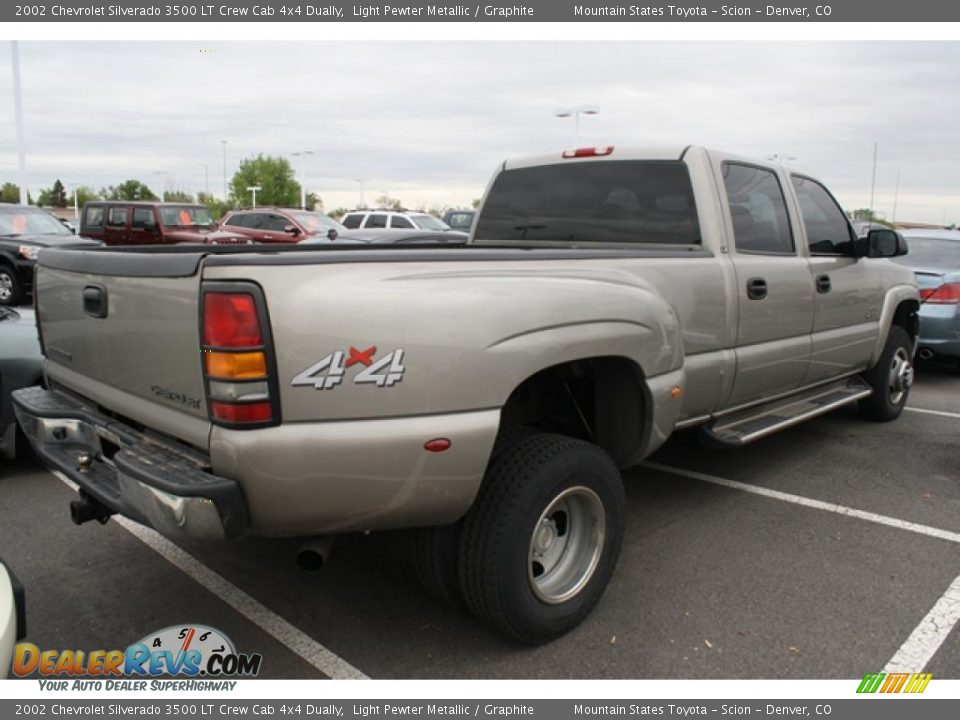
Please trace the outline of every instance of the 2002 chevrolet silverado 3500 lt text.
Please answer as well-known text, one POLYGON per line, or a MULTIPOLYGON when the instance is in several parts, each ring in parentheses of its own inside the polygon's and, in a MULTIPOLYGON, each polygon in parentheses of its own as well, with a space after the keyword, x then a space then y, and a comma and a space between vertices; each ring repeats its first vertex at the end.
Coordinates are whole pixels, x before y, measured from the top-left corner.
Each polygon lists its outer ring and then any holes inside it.
POLYGON ((576 626, 597 602, 614 570, 624 526, 624 496, 619 469, 638 464, 678 429, 699 426, 708 442, 735 447, 852 401, 869 420, 897 418, 909 393, 919 303, 913 273, 884 259, 907 252, 901 237, 886 229, 858 239, 838 204, 820 181, 781 167, 691 147, 659 150, 586 149, 505 162, 492 179, 467 246, 343 249, 329 246, 44 250, 39 259, 37 302, 47 387, 20 390, 15 397, 19 421, 40 457, 81 486, 71 510, 76 523, 120 513, 169 535, 234 539, 248 534, 305 537, 304 560, 319 560, 331 535, 353 531, 416 527, 416 566, 427 587, 440 596, 461 601, 479 618, 522 643, 544 642, 576 626))

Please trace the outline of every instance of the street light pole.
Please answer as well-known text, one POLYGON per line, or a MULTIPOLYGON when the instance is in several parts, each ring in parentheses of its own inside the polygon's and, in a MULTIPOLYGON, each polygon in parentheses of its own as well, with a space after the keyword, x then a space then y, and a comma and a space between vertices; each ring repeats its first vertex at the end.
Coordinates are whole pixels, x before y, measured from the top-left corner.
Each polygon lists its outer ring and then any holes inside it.
POLYGON ((168 175, 170 174, 166 171, 155 171, 155 175, 161 176, 162 180, 160 195, 160 201, 163 202, 165 201, 165 197, 168 175))
POLYGON ((300 157, 300 175, 301 197, 301 209, 306 211, 306 200, 305 179, 304 160, 305 156, 314 154, 314 150, 305 150, 292 153, 292 157, 300 157))
POLYGON ((23 205, 28 204, 29 195, 27 187, 27 180, 22 104, 22 94, 20 78, 20 73, 18 41, 11 41, 15 123, 16 128, 19 184, 19 202, 23 205))
POLYGON ((366 178, 356 178, 355 181, 359 183, 360 199, 360 208, 364 210, 367 206, 366 204, 365 193, 365 186, 366 178))
POLYGON ((591 105, 581 105, 570 108, 559 109, 554 112, 554 117, 562 118, 573 117, 574 121, 575 141, 574 146, 579 148, 580 140, 580 115, 595 115, 599 113, 599 107, 591 105))
POLYGON ((204 193, 206 197, 209 197, 209 186, 208 167, 208 163, 201 163, 204 170, 204 193))
POLYGON ((899 189, 900 179, 900 170, 897 171, 896 179, 895 192, 893 206, 892 217, 891 222, 895 224, 896 220, 897 209, 899 189))
POLYGON ((252 208, 255 209, 256 207, 256 195, 257 191, 261 190, 263 188, 260 186, 248 186, 246 189, 252 193, 252 208))
POLYGON ((222 147, 223 175, 223 197, 225 203, 228 197, 227 190, 226 156, 226 150, 227 140, 221 140, 222 147))

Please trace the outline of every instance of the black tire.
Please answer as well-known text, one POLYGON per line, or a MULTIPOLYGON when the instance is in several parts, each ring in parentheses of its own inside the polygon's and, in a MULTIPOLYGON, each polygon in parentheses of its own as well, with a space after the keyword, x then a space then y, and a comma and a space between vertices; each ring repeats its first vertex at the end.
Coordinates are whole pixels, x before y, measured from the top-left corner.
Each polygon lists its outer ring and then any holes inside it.
POLYGON ((890 329, 884 349, 876 366, 862 375, 863 379, 872 387, 873 394, 859 401, 858 406, 861 417, 872 421, 885 422, 896 419, 900 415, 907 400, 913 376, 912 360, 913 356, 913 346, 910 337, 904 328, 895 325, 890 329), (902 368, 903 361, 907 364, 907 368, 902 368))
POLYGON ((597 446, 566 436, 534 434, 518 441, 492 459, 478 497, 463 523, 459 546, 460 584, 467 607, 479 619, 521 644, 540 644, 560 636, 580 624, 601 597, 615 567, 623 535, 624 493, 620 475, 610 456, 597 446), (549 570, 532 559, 538 550, 533 531, 537 529, 544 557, 562 547, 559 556, 573 562, 554 561, 549 570), (547 516, 547 509, 557 509, 547 516))
MULTIPOLYGON (((462 609, 466 608, 460 586, 459 571, 459 547, 460 535, 463 521, 447 525, 418 528, 413 531, 412 542, 413 563, 416 576, 424 589, 434 598, 446 604, 462 609)), ((537 430, 524 426, 515 425, 502 428, 496 439, 490 458, 495 458, 519 442, 535 434, 537 430)))
POLYGON ((464 603, 459 580, 458 549, 462 521, 448 525, 418 528, 414 530, 412 543, 414 568, 417 578, 424 589, 434 598, 446 604, 463 609, 464 603))
POLYGON ((4 264, 0 264, 0 305, 5 306, 17 306, 22 302, 23 296, 22 286, 15 270, 9 266, 4 264))

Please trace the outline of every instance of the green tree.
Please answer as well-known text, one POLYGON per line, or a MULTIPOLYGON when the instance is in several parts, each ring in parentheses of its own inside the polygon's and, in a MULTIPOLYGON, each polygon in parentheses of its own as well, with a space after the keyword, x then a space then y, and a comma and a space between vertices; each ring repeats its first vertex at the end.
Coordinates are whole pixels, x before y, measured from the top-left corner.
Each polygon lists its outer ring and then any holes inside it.
POLYGON ((318 210, 319 211, 323 211, 323 200, 316 194, 311 192, 306 194, 306 209, 310 211, 318 210))
POLYGON ((74 195, 76 196, 76 205, 80 210, 85 203, 94 200, 100 199, 103 197, 93 187, 87 186, 78 186, 74 191, 73 195, 68 198, 68 204, 72 206, 74 203, 74 195))
POLYGON ((197 202, 206 205, 215 219, 219 219, 225 215, 228 210, 232 209, 232 206, 227 202, 221 200, 212 195, 201 192, 197 197, 197 202))
POLYGON ((140 181, 134 179, 130 179, 117 186, 111 186, 102 190, 101 194, 105 199, 114 200, 126 200, 130 201, 143 200, 158 200, 157 195, 153 193, 148 186, 140 181))
POLYGON ((37 200, 38 205, 47 207, 66 208, 68 199, 64 187, 61 181, 57 179, 51 188, 42 190, 37 200))
POLYGON ((378 197, 375 201, 375 205, 377 208, 390 209, 398 211, 402 210, 403 206, 399 199, 392 198, 387 194, 378 197))
POLYGON ((300 207, 300 185, 296 182, 294 172, 290 163, 286 158, 265 156, 261 154, 254 158, 248 158, 241 162, 230 184, 230 201, 240 207, 251 205, 252 194, 248 187, 259 186, 257 193, 257 204, 284 207, 300 207))
POLYGON ((333 218, 338 220, 348 213, 349 209, 345 207, 338 207, 329 212, 329 216, 333 218))
POLYGON ((182 191, 165 191, 163 194, 163 201, 168 202, 189 203, 191 204, 195 202, 193 195, 182 191))
POLYGON ((482 199, 478 198, 473 200, 472 199, 471 205, 473 209, 477 209, 482 199))
MULTIPOLYGON (((0 187, 0 202, 11 203, 15 204, 20 202, 20 188, 16 183, 6 182, 0 187)), ((28 204, 33 203, 28 191, 27 198, 28 204)))

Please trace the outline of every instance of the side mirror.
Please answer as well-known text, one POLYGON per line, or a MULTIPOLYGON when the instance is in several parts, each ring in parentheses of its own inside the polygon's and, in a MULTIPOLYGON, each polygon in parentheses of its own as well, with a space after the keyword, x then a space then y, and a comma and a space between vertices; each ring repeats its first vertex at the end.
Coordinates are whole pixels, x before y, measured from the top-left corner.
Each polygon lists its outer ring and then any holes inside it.
POLYGON ((338 236, 338 232, 335 228, 331 228, 327 233, 327 236, 331 242, 336 240, 338 236))
POLYGON ((888 258, 905 255, 909 252, 906 240, 900 233, 890 229, 871 229, 866 237, 858 238, 855 245, 856 257, 881 258, 888 258))
POLYGON ((301 234, 301 230, 292 224, 289 224, 284 226, 284 232, 292 235, 297 236, 301 234))

